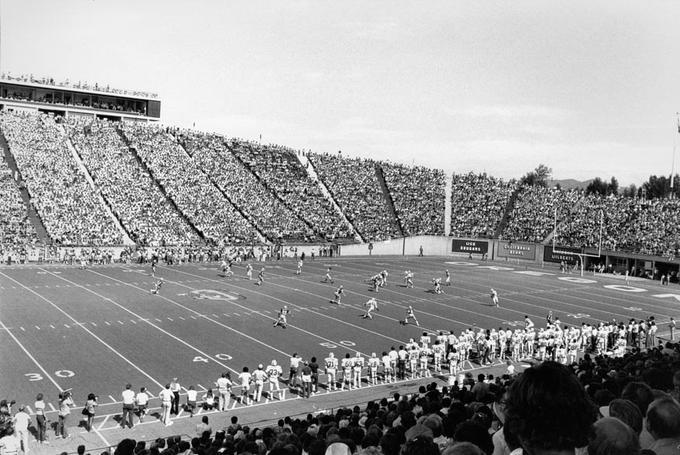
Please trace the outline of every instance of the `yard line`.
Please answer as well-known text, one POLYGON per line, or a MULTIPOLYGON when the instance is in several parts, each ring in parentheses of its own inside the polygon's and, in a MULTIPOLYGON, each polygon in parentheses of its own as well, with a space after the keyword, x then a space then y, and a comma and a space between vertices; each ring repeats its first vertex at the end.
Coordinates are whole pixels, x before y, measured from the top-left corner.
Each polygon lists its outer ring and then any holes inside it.
POLYGON ((111 398, 112 403, 116 403, 116 399, 111 395, 109 395, 110 400, 111 398))
POLYGON ((119 320, 117 321, 120 325, 124 325, 125 324, 121 321, 119 320))
POLYGON ((112 414, 107 414, 109 415, 105 415, 104 418, 97 428, 99 430, 101 430, 104 425, 108 420, 111 415, 112 414))
POLYGON ((55 412, 57 411, 55 407, 51 404, 53 403, 48 403, 48 405, 51 409, 51 412, 55 412))
POLYGON ((26 331, 24 327, 20 327, 21 330, 25 332, 26 331))
MULTIPOLYGON (((230 370, 235 373, 238 374, 237 370, 231 368, 225 364, 218 360, 216 360, 203 351, 156 325, 148 321, 144 321, 148 324, 165 334, 191 349, 195 351, 223 367, 230 370)), ((83 289, 127 312, 137 318, 142 320, 141 316, 119 304, 112 299, 104 296, 93 290, 84 288, 80 285, 61 276, 57 276, 57 278, 66 281, 75 286, 83 289)), ((159 387, 163 388, 163 384, 155 380, 154 381, 159 387)), ((99 274, 105 277, 107 275, 99 274)), ((150 376, 147 377, 153 380, 150 376)))
POLYGON ((40 327, 36 325, 34 327, 38 330, 40 330, 40 327))
MULTIPOLYGON (((16 280, 1 272, 0 275, 16 283, 52 306, 68 318, 78 325, 85 331, 102 344, 127 363, 132 366, 160 387, 164 386, 149 375, 111 346, 90 330, 83 325, 78 323, 72 316, 50 300, 33 290, 24 285, 16 280)), ((53 275, 62 280, 69 281, 64 278, 53 274, 53 275)), ((48 273, 52 273, 43 269, 39 269, 48 273)), ((87 289, 83 287, 83 288, 91 292, 95 292, 87 289)))
POLYGON ((168 320, 172 322, 174 322, 174 320, 172 318, 168 317, 167 318, 168 320))
POLYGON ((108 321, 104 321, 106 325, 110 326, 111 325, 108 321))
POLYGON ((36 365, 42 372, 55 386, 61 393, 63 390, 50 374, 45 370, 42 366, 24 346, 14 335, 7 327, 4 322, 0 321, 0 326, 5 329, 5 330, 10 336, 24 352, 36 365))
MULTIPOLYGON (((398 342, 402 341, 353 324, 324 314, 308 310, 316 314, 336 321, 368 332, 398 342)), ((266 294, 234 285, 232 287, 243 290, 247 290, 256 294, 262 295, 270 299, 277 300, 283 303, 301 309, 305 308, 300 306, 276 297, 270 296, 266 294)), ((315 333, 306 330, 292 324, 288 324, 289 327, 308 334, 316 338, 336 344, 337 342, 324 337, 315 333)), ((252 311, 252 314, 259 314, 270 320, 275 320, 275 319, 258 311, 254 311, 233 301, 229 301, 228 303, 247 311, 252 311)), ((178 282, 166 279, 166 282, 178 285, 195 291, 196 289, 178 282)), ((190 276, 198 276, 188 272, 172 269, 177 272, 186 274, 190 276)), ((229 327, 219 323, 220 322, 210 319, 208 320, 233 330, 229 327)), ((208 281, 221 282, 218 280, 205 278, 208 281)), ((360 351, 356 351, 359 352, 366 357, 370 357, 369 355, 360 351)), ((234 315, 238 315, 238 313, 234 313, 234 315)))
POLYGON ((137 323, 134 319, 130 319, 131 323, 133 324, 137 324, 137 323))
POLYGON ((91 324, 95 327, 97 327, 97 324, 95 322, 91 322, 91 324))
POLYGON ((53 329, 57 328, 52 324, 50 324, 50 327, 53 329))
POLYGON ((67 329, 71 327, 67 324, 64 324, 65 328, 67 328, 67 329))
POLYGON ((184 317, 180 316, 179 315, 179 319, 185 321, 186 319, 184 317))
MULTIPOLYGON (((238 334, 279 353, 288 357, 291 355, 275 347, 261 341, 254 337, 212 319, 203 314, 200 313, 169 298, 162 295, 158 295, 156 296, 192 313, 206 320, 214 323, 238 334)), ((90 270, 90 272, 115 281, 118 281, 146 293, 147 291, 124 281, 90 270)), ((239 372, 223 365, 224 366, 239 375, 239 372)), ((189 286, 179 284, 179 285, 194 290, 189 286)), ((208 357, 212 357, 206 354, 202 354, 208 357)), ((222 364, 216 361, 218 363, 222 364)))

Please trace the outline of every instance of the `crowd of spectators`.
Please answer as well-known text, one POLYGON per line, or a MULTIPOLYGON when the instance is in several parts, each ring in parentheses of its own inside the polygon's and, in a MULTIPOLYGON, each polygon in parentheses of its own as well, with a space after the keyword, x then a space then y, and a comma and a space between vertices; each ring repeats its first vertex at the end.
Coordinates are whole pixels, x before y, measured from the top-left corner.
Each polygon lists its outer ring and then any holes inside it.
POLYGON ((315 229, 317 235, 328 240, 352 237, 353 233, 350 227, 342 219, 335 209, 332 202, 324 195, 317 181, 312 180, 296 155, 296 151, 281 147, 231 140, 231 151, 259 177, 263 184, 282 199, 298 217, 304 220, 315 229))
POLYGON ((411 167, 397 164, 384 162, 380 163, 386 183, 393 201, 396 213, 406 235, 444 235, 445 196, 445 175, 443 171, 420 166, 411 167))
POLYGON ((25 247, 31 245, 36 245, 39 241, 35 228, 29 219, 25 204, 21 197, 20 190, 4 157, 0 162, 0 204, 0 250, 5 249, 20 250, 25 247))
MULTIPOLYGON (((520 373, 480 374, 475 377, 469 372, 443 386, 436 381, 420 386, 418 392, 403 394, 398 391, 369 402, 363 406, 343 407, 335 411, 310 414, 300 418, 287 417, 270 426, 256 427, 241 424, 233 413, 228 421, 218 414, 210 420, 205 416, 188 439, 178 436, 147 442, 125 438, 116 445, 114 453, 120 455, 218 455, 299 455, 303 454, 316 455, 491 455, 530 454, 545 455, 558 453, 600 455, 677 455, 680 436, 680 345, 669 342, 643 351, 633 350, 621 357, 588 354, 567 365, 548 360, 530 367, 520 373)), ((17 437, 26 422, 20 411, 11 416, 11 403, 0 402, 1 444, 11 448, 21 447, 21 439, 17 437)))
POLYGON ((343 158, 339 156, 324 154, 311 154, 307 156, 313 164, 319 177, 324 183, 333 196, 348 219, 359 232, 365 241, 376 241, 398 236, 398 221, 390 214, 385 197, 376 173, 376 162, 372 160, 343 158))
POLYGON ((172 135, 168 134, 165 129, 155 125, 142 125, 125 122, 122 126, 123 132, 157 181, 163 186, 169 197, 173 199, 177 206, 198 229, 202 232, 206 239, 216 243, 251 242, 258 241, 259 237, 255 228, 236 209, 224 196, 172 135))
POLYGON ((52 117, 42 114, 20 114, 3 111, 0 115, 0 125, 35 206, 41 216, 44 225, 52 240, 62 245, 77 244, 108 245, 122 243, 122 236, 78 166, 67 145, 65 132, 52 117))
POLYGON ((258 226, 261 231, 271 240, 283 239, 290 240, 314 240, 314 232, 294 213, 271 192, 264 185, 255 175, 240 162, 232 152, 231 148, 245 146, 238 143, 232 143, 232 147, 228 145, 224 137, 216 135, 207 135, 189 132, 182 135, 182 144, 197 164, 229 198, 251 222, 258 226))
POLYGON ((520 190, 508 217, 508 221, 502 233, 502 238, 539 243, 543 241, 554 228, 555 212, 558 220, 564 219, 582 196, 581 191, 566 191, 538 186, 524 186, 520 190))
POLYGON ((602 229, 602 250, 617 250, 675 258, 680 252, 680 202, 675 199, 650 199, 632 198, 612 195, 606 196, 587 195, 574 208, 572 214, 565 219, 558 232, 558 239, 561 244, 579 247, 597 247, 600 239, 600 225, 602 229))
POLYGON ((492 237, 503 216, 510 197, 517 188, 517 182, 513 180, 507 181, 483 174, 454 174, 452 181, 452 192, 451 197, 452 205, 451 228, 451 235, 459 237, 492 237))
POLYGON ((188 223, 180 216, 135 157, 119 135, 115 125, 103 120, 93 121, 89 120, 69 121, 68 125, 71 140, 97 186, 115 214, 135 242, 139 244, 185 245, 196 244, 199 238, 188 223))

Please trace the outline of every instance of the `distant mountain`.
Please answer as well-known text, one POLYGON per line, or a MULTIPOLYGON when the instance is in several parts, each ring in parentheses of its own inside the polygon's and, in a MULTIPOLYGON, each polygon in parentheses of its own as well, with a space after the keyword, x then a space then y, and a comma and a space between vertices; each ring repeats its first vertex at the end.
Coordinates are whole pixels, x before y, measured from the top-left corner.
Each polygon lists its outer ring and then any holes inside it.
POLYGON ((591 179, 584 181, 580 181, 573 179, 563 179, 559 180, 549 180, 548 183, 549 187, 553 187, 559 184, 561 188, 565 190, 576 189, 585 189, 591 183, 593 179, 591 179))

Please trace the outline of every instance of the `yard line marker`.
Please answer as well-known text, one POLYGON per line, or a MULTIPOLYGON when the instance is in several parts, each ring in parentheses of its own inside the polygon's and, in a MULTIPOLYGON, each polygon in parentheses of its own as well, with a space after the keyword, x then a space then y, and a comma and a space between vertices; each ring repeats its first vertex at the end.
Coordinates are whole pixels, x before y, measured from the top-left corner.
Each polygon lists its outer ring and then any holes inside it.
POLYGON ((235 312, 232 314, 235 316, 240 316, 240 314, 235 312))
POLYGON ((15 336, 12 332, 8 330, 4 322, 0 321, 0 326, 5 329, 5 330, 10 336, 24 352, 35 364, 42 372, 55 386, 61 393, 63 390, 61 387, 33 356, 15 336))
MULTIPOLYGON (((16 280, 1 272, 0 275, 20 285, 41 299, 48 303, 75 323, 79 325, 84 330, 94 338, 118 356, 160 387, 164 386, 124 356, 118 351, 107 343, 93 332, 83 325, 79 323, 68 313, 49 299, 34 291, 16 280)), ((76 283, 70 281, 65 278, 54 275, 57 278, 75 285, 76 283)), ((87 290, 91 293, 95 291, 87 290)), ((79 285, 81 288, 85 289, 84 287, 79 285)), ((47 271, 41 268, 42 271, 47 271)))
POLYGON ((24 327, 20 327, 21 330, 25 332, 26 331, 24 327))
MULTIPOLYGON (((174 339, 189 348, 210 359, 219 365, 237 374, 238 374, 238 371, 230 367, 201 350, 180 338, 152 323, 147 321, 148 324, 170 337, 174 339)), ((106 301, 127 312, 140 320, 141 316, 118 303, 112 299, 104 296, 93 290, 87 289, 87 291, 106 301)), ((123 357, 121 353, 118 354, 141 372, 142 372, 155 382, 159 387, 163 387, 160 382, 157 381, 149 376, 135 365, 131 362, 123 357)), ((81 286, 76 283, 62 277, 57 277, 76 286, 81 286)), ((109 279, 111 278, 103 274, 92 271, 91 272, 109 279)))
POLYGON ((219 317, 217 314, 213 313, 212 312, 212 316, 217 317, 219 317))
POLYGON ((189 316, 193 319, 196 320, 197 318, 196 317, 192 315, 193 316, 189 316))
POLYGON ((153 318, 158 322, 162 322, 163 321, 157 318, 153 318))
POLYGON ((50 324, 50 327, 53 329, 55 329, 55 326, 52 324, 50 324))
POLYGON ((34 327, 38 330, 40 330, 40 327, 36 325, 34 327))
POLYGON ((67 324, 64 324, 65 328, 69 329, 71 327, 67 324))
POLYGON ((174 320, 172 318, 168 317, 167 318, 168 320, 172 322, 174 322, 174 320))
POLYGON ((53 405, 51 404, 53 403, 48 403, 49 407, 50 407, 52 412, 56 412, 57 411, 53 405))
POLYGON ((97 429, 99 430, 103 429, 102 428, 108 420, 110 416, 110 414, 106 415, 105 415, 103 420, 99 425, 97 429))
POLYGON ((106 325, 110 326, 111 325, 108 321, 104 321, 106 325))
POLYGON ((117 321, 120 325, 124 325, 125 324, 121 321, 119 320, 117 321))
POLYGON ((184 321, 187 320, 183 317, 179 316, 179 319, 184 321))
POLYGON ((116 403, 116 399, 111 395, 109 395, 110 400, 111 398, 112 403, 116 403))
POLYGON ((196 384, 198 385, 196 386, 200 388, 202 392, 207 392, 207 389, 200 384, 196 384))
POLYGON ((91 322, 91 324, 95 327, 97 327, 97 324, 95 322, 91 322))
POLYGON ((131 323, 136 324, 138 323, 133 319, 130 319, 131 323))
MULTIPOLYGON (((270 349, 288 357, 290 354, 264 342, 252 336, 213 319, 211 319, 204 314, 202 314, 191 308, 181 304, 169 298, 159 294, 158 297, 199 316, 211 322, 238 334, 270 349)), ((115 281, 126 283, 113 277, 90 270, 90 272, 115 281)), ((237 374, 239 374, 239 372, 213 359, 217 363, 237 374)), ((189 286, 166 280, 169 283, 174 283, 192 290, 194 289, 189 286)), ((125 283, 130 287, 134 287, 142 292, 147 293, 144 289, 125 283)), ((210 355, 203 353, 204 356, 212 359, 210 355)), ((235 304, 241 308, 246 309, 248 308, 235 304)), ((332 341, 324 338, 319 337, 327 341, 332 341)), ((110 298, 108 300, 115 304, 110 298)), ((202 352, 195 348, 194 348, 198 352, 202 352)), ((164 330, 159 327, 158 330, 164 330)), ((122 309, 128 310, 121 306, 122 309)), ((170 336, 175 336, 170 334, 170 336)))

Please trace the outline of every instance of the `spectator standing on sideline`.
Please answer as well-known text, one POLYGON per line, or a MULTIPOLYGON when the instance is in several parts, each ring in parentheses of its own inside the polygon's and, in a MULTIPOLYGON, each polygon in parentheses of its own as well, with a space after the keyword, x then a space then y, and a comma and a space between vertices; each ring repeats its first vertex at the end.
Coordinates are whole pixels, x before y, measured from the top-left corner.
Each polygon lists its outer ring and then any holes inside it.
POLYGON ((136 394, 135 401, 139 415, 139 419, 140 423, 143 422, 143 419, 147 412, 149 397, 145 387, 142 387, 138 393, 136 394))
POLYGON ((93 422, 95 415, 97 405, 98 406, 96 394, 92 393, 88 394, 88 395, 84 410, 86 413, 86 428, 89 433, 92 429, 93 422))
POLYGON ((74 404, 69 391, 65 391, 59 394, 58 423, 56 429, 56 434, 57 438, 61 437, 65 439, 69 437, 67 429, 67 423, 68 415, 70 415, 70 409, 74 404))
POLYGON ((181 387, 179 381, 178 383, 178 378, 174 378, 170 384, 170 390, 173 395, 172 401, 171 414, 175 414, 175 415, 179 414, 179 409, 180 395, 181 387))
POLYGON ((29 454, 28 440, 28 436, 29 432, 28 428, 31 421, 30 416, 25 412, 26 408, 23 404, 19 406, 18 411, 15 415, 13 420, 14 422, 14 427, 16 432, 16 436, 20 439, 24 454, 29 454))
POLYGON ((173 394, 170 389, 170 385, 169 382, 161 392, 160 391, 159 397, 161 401, 161 421, 168 427, 174 423, 170 420, 172 402, 173 398, 173 394))
POLYGON ((226 411, 229 403, 230 395, 231 382, 228 377, 230 373, 224 372, 221 376, 216 382, 218 390, 219 398, 218 407, 219 411, 226 411))
POLYGON ((47 443, 46 436, 47 438, 47 423, 45 413, 45 403, 43 399, 44 397, 42 393, 38 393, 34 404, 34 408, 36 416, 36 422, 37 440, 39 444, 47 443))
POLYGON ((131 384, 127 383, 125 389, 122 393, 122 404, 123 406, 121 422, 121 427, 125 429, 126 423, 131 430, 133 426, 133 417, 135 402, 135 393, 133 392, 131 384))

